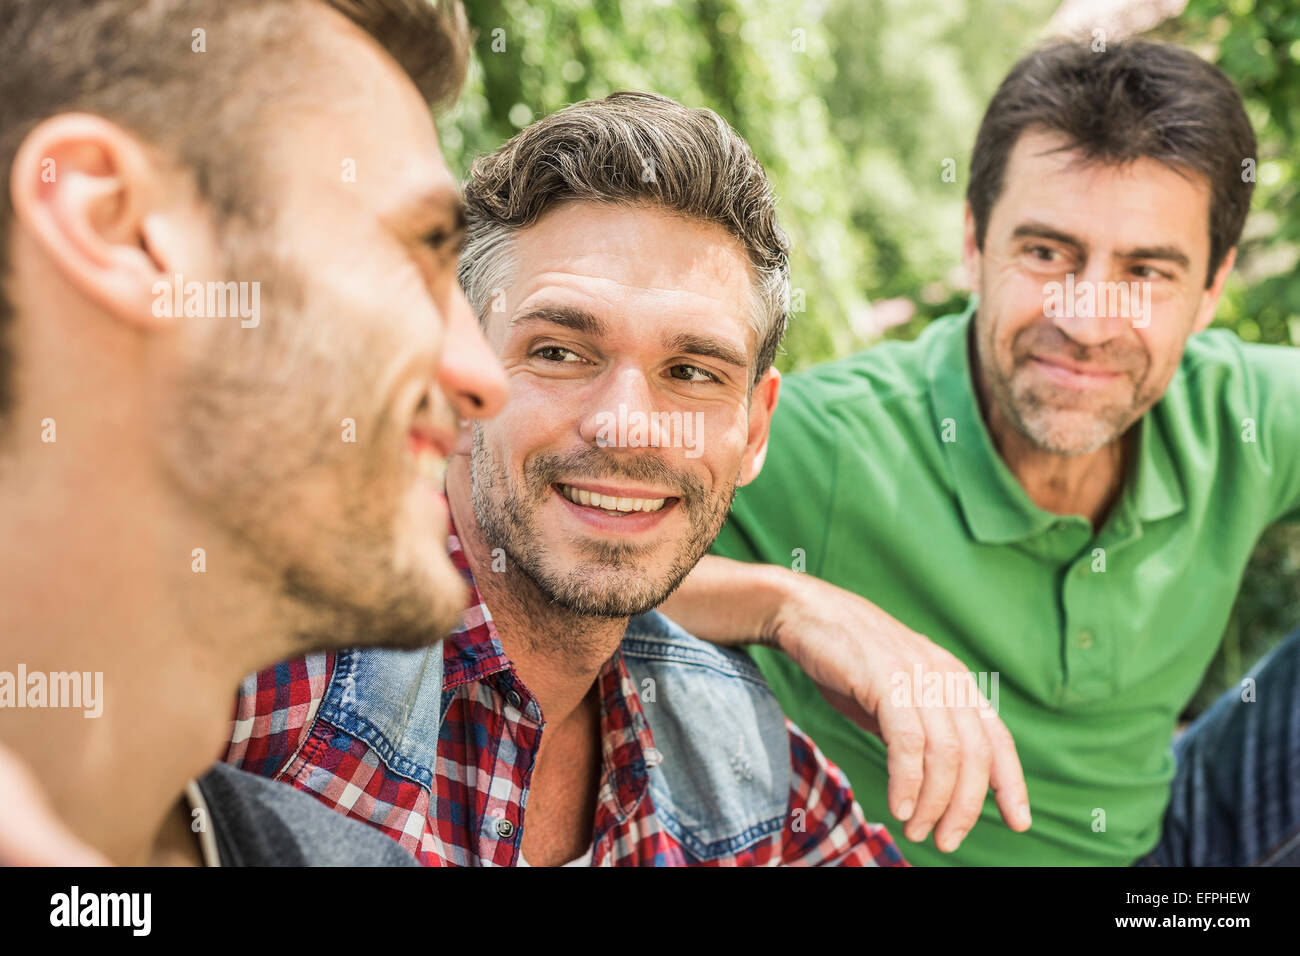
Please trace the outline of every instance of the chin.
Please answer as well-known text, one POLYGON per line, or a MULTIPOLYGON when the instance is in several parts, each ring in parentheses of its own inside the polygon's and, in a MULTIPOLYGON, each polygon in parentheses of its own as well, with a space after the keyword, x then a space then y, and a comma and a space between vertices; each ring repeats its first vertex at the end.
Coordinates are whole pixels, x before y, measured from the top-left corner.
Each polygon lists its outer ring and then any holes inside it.
POLYGON ((1113 424, 1090 415, 1082 416, 1066 413, 1057 413, 1046 419, 1025 421, 1025 431, 1032 441, 1041 448, 1055 454, 1069 456, 1085 455, 1096 451, 1119 437, 1123 430, 1117 431, 1113 424))

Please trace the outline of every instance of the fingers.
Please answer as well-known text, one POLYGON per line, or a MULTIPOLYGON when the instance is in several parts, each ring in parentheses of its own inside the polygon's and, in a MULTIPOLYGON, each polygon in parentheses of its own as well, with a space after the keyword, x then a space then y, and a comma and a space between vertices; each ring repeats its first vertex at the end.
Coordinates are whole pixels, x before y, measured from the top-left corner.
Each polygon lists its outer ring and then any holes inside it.
POLYGON ((904 837, 915 842, 924 839, 945 811, 953 793, 962 759, 962 746, 952 712, 944 707, 930 708, 921 707, 919 711, 925 728, 924 763, 924 775, 916 810, 903 829, 904 837))
POLYGON ((990 780, 1001 815, 1009 827, 1019 833, 1029 829, 1032 821, 1024 773, 1011 733, 999 717, 991 709, 982 713, 993 750, 993 756, 990 780))
POLYGON ((952 714, 961 745, 961 760, 956 782, 949 803, 934 831, 936 847, 944 852, 954 852, 965 836, 976 823, 983 808, 988 789, 993 750, 979 716, 970 708, 959 708, 952 714))
POLYGON ((888 790, 887 794, 890 811, 897 820, 907 821, 914 815, 924 777, 925 729, 916 709, 896 706, 886 702, 881 704, 877 718, 887 751, 888 790))
POLYGON ((933 831, 936 848, 953 853, 980 818, 990 786, 1004 820, 1015 831, 1022 832, 1031 826, 1027 790, 1022 769, 1011 733, 981 692, 970 672, 956 659, 942 652, 926 661, 924 674, 942 677, 943 700, 911 699, 900 705, 891 698, 881 699, 877 714, 887 751, 889 779, 888 800, 892 814, 906 823, 902 833, 909 841, 922 841, 933 831))

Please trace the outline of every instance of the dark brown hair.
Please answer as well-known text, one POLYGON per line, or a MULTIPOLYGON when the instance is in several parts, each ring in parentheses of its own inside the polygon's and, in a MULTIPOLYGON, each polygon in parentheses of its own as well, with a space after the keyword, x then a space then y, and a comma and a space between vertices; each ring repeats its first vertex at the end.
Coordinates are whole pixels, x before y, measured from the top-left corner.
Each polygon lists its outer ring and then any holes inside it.
POLYGON ((1243 172, 1256 158, 1256 139, 1239 95, 1223 72, 1188 51, 1172 45, 1136 40, 1109 44, 1103 52, 1095 52, 1087 41, 1056 41, 1033 51, 1015 65, 997 90, 982 120, 973 152, 968 192, 978 247, 982 250, 991 211, 1001 193, 1008 156, 1022 133, 1028 130, 1059 132, 1086 161, 1124 165, 1141 158, 1152 158, 1182 172, 1190 170, 1207 178, 1211 191, 1207 288, 1225 257, 1240 239, 1255 180, 1243 172))
MULTIPOLYGON (((460 0, 24 0, 0 0, 0 280, 9 276, 8 238, 12 223, 10 179, 14 157, 27 134, 43 120, 63 112, 86 111, 113 121, 192 171, 198 188, 218 224, 254 216, 264 197, 256 156, 265 131, 259 121, 263 108, 288 89, 310 85, 312 72, 304 68, 304 35, 327 7, 334 9, 372 37, 408 75, 432 108, 454 102, 464 81, 469 49, 468 30, 460 0), (203 29, 205 52, 194 52, 193 33, 203 29)), ((13 353, 8 334, 14 309, 0 283, 0 422, 13 406, 13 353)))

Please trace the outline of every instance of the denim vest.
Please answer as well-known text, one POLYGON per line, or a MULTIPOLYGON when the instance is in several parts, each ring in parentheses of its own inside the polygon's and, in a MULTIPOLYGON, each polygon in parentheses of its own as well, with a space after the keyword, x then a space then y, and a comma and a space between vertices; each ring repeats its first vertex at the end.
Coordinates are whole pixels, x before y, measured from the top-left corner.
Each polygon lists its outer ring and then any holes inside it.
MULTIPOLYGON (((788 819, 792 782, 791 744, 783 713, 756 666, 742 653, 720 648, 695 638, 658 613, 652 612, 631 619, 621 644, 624 661, 658 752, 644 754, 649 791, 659 823, 699 862, 739 852, 780 829, 788 819)), ((350 651, 338 653, 335 671, 317 716, 369 744, 390 769, 431 790, 441 723, 454 694, 443 690, 442 644, 423 651, 350 651)))

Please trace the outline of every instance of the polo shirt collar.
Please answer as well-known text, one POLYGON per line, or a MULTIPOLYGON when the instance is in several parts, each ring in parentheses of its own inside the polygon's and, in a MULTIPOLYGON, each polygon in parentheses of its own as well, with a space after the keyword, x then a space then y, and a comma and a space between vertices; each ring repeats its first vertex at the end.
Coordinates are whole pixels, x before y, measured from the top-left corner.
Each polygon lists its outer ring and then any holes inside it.
MULTIPOLYGON (((980 412, 970 365, 969 338, 979 298, 973 295, 966 310, 953 321, 936 330, 930 345, 927 367, 931 414, 954 479, 956 496, 971 535, 981 543, 1002 544, 1034 537, 1060 522, 1061 517, 1038 507, 1030 499, 997 451, 980 412)), ((1158 411, 1159 404, 1136 425, 1139 430, 1136 463, 1115 510, 1118 514, 1134 506, 1140 521, 1152 521, 1180 512, 1186 503, 1158 411)))

